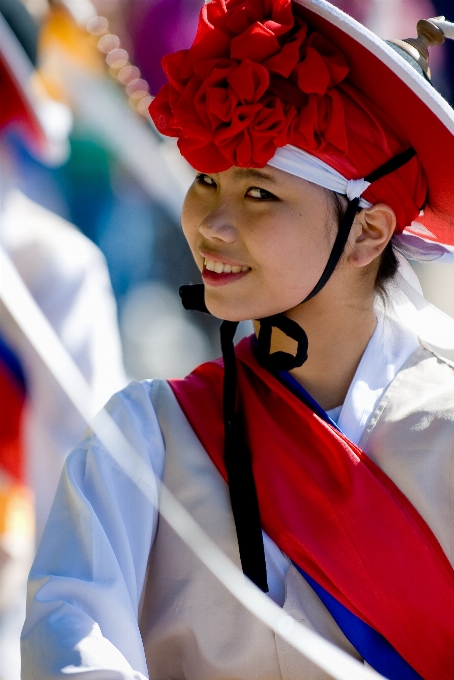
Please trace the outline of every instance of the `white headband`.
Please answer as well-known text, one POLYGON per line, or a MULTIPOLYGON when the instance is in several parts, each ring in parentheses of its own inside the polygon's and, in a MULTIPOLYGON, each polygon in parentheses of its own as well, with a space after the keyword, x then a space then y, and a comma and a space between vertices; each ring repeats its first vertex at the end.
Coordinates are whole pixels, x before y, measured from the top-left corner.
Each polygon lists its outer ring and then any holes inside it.
MULTIPOLYGON (((361 196, 371 184, 363 179, 352 180, 348 180, 341 174, 319 159, 296 147, 291 145, 287 145, 277 149, 272 159, 268 161, 268 165, 288 173, 345 196, 350 200, 361 197, 361 196)), ((362 198, 359 204, 361 208, 370 208, 372 204, 362 198)))

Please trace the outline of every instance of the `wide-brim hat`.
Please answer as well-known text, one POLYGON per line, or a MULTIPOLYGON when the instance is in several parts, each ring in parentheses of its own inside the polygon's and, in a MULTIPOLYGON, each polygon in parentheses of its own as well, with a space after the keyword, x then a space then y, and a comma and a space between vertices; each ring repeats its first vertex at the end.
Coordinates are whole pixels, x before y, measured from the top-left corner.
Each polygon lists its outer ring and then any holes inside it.
POLYGON ((311 26, 318 30, 340 48, 348 61, 350 69, 349 80, 383 111, 405 135, 411 145, 415 149, 426 174, 428 185, 428 202, 417 222, 405 229, 427 239, 454 245, 454 109, 417 70, 388 44, 351 17, 324 0, 292 0, 302 7, 303 16, 311 26))

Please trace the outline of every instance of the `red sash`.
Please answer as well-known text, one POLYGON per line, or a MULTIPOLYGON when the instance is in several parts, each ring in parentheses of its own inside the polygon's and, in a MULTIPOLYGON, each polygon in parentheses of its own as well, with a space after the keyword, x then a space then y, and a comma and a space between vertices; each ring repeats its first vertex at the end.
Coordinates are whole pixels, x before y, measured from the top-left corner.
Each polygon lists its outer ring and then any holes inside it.
MULTIPOLYGON (((454 678, 454 571, 432 531, 401 491, 369 457, 345 437, 317 416, 271 374, 259 366, 252 353, 250 338, 246 338, 237 345, 239 398, 251 454, 263 528, 284 553, 353 613, 382 634, 410 665, 426 680, 448 680, 454 678)), ((200 366, 184 380, 171 380, 170 385, 187 419, 210 457, 224 478, 222 400, 223 366, 219 360, 200 366)))

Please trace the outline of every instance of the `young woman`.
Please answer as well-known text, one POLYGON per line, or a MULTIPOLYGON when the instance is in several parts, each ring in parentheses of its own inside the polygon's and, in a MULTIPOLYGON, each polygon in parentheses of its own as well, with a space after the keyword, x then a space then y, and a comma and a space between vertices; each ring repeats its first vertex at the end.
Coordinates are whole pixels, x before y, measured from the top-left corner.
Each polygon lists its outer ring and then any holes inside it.
MULTIPOLYGON (((197 171, 182 212, 182 225, 205 285, 181 289, 184 305, 220 316, 223 360, 206 364, 182 381, 150 381, 132 385, 112 399, 107 409, 143 460, 243 572, 290 615, 391 679, 453 678, 454 656, 453 492, 454 368, 428 348, 408 325, 410 300, 433 322, 429 331, 436 339, 452 332, 452 326, 423 304, 402 252, 425 259, 448 256, 454 240, 454 113, 428 83, 427 45, 442 42, 453 26, 438 18, 419 25, 420 40, 387 45, 323 0, 212 0, 202 11, 197 36, 191 49, 169 56, 164 63, 169 82, 152 103, 150 112, 160 132, 177 137, 180 150, 197 171), (236 324, 254 318, 256 334, 232 348, 236 324)), ((151 504, 95 436, 90 433, 68 461, 50 519, 31 574, 29 612, 23 635, 24 677, 36 680, 77 674, 89 678, 328 678, 245 610, 204 567, 158 515, 159 497, 151 504)))

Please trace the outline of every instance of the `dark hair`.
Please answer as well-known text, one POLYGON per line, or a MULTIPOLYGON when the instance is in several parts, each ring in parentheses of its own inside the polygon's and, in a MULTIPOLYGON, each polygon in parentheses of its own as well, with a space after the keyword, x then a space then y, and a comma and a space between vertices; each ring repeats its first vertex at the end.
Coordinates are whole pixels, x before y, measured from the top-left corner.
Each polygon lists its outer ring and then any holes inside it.
POLYGON ((393 279, 397 272, 398 268, 398 262, 392 242, 390 241, 381 255, 379 267, 375 281, 375 289, 381 296, 385 296, 386 294, 385 284, 389 281, 393 279))
MULTIPOLYGON (((378 269, 375 281, 375 290, 382 298, 386 297, 386 283, 394 278, 398 269, 398 261, 391 240, 385 248, 381 255, 378 269)), ((345 214, 347 202, 346 198, 334 192, 330 192, 333 199, 334 209, 336 218, 339 225, 345 214)))

